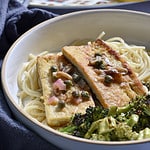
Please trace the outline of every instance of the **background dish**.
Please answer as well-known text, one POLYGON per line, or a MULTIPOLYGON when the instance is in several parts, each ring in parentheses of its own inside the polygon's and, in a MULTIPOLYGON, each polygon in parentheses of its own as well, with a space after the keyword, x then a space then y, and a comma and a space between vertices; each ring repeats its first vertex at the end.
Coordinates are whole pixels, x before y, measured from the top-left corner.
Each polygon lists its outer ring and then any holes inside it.
POLYGON ((92 9, 107 8, 121 7, 123 6, 135 4, 141 3, 148 0, 93 0, 89 1, 85 0, 51 0, 51 3, 50 0, 28 0, 29 6, 29 8, 33 8, 36 7, 44 9, 51 11, 55 13, 61 14, 65 14, 71 12, 82 10, 92 9), (96 4, 96 2, 98 3, 100 4, 96 4))
POLYGON ((80 7, 78 6, 87 7, 93 6, 97 7, 95 6, 100 6, 100 7, 104 5, 113 5, 122 4, 134 2, 140 2, 145 0, 91 0, 93 1, 89 0, 29 0, 29 4, 32 5, 46 6, 49 7, 80 7))
POLYGON ((43 125, 30 117, 19 107, 19 104, 17 94, 18 89, 17 84, 17 76, 18 70, 21 66, 22 63, 26 61, 29 53, 37 54, 45 50, 54 51, 58 51, 61 47, 70 43, 76 39, 87 39, 92 38, 94 39, 103 31, 107 32, 105 38, 116 36, 120 36, 129 43, 146 46, 147 49, 150 49, 149 37, 150 37, 149 27, 150 21, 150 14, 143 13, 131 11, 119 10, 103 9, 105 10, 95 10, 78 12, 60 16, 42 23, 33 28, 20 37, 12 46, 6 56, 3 63, 2 72, 2 83, 7 101, 15 116, 27 126, 48 141, 66 150, 82 149, 88 149, 86 150, 95 149, 114 149, 116 150, 123 149, 121 150, 130 149, 134 150, 139 149, 143 149, 148 150, 150 145, 150 139, 145 140, 125 142, 111 142, 95 141, 91 141, 70 136, 63 134, 43 125))
POLYGON ((93 1, 89 0, 30 0, 29 3, 31 5, 41 5, 51 7, 56 6, 63 7, 68 6, 66 7, 73 6, 89 6, 96 5, 94 6, 98 5, 100 6, 106 4, 117 4, 123 2, 121 3, 126 2, 135 2, 139 0, 120 0, 122 1, 116 0, 91 0, 93 1))

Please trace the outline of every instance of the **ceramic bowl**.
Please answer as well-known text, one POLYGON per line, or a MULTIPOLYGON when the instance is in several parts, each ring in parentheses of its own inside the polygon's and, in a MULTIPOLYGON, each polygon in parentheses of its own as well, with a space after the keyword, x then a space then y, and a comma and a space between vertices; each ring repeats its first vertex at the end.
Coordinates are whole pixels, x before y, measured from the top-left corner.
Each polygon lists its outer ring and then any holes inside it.
POLYGON ((18 103, 18 99, 17 94, 18 90, 17 81, 17 75, 18 71, 23 63, 27 61, 29 53, 37 54, 43 51, 47 50, 50 52, 54 52, 58 51, 65 45, 67 45, 77 39, 95 39, 103 30, 106 34, 104 39, 110 37, 119 36, 129 43, 146 46, 146 49, 150 49, 150 14, 140 12, 123 10, 115 9, 104 9, 100 10, 88 10, 71 13, 60 16, 46 21, 34 27, 21 36, 11 47, 8 52, 4 60, 1 73, 2 83, 5 95, 8 103, 11 109, 15 116, 29 128, 35 132, 49 142, 65 150, 72 150, 81 149, 92 150, 90 149, 99 150, 128 150, 135 150, 140 149, 149 150, 150 146, 150 139, 134 141, 109 142, 103 141, 94 141, 80 138, 64 134, 42 124, 28 116, 26 114, 20 107, 18 103))

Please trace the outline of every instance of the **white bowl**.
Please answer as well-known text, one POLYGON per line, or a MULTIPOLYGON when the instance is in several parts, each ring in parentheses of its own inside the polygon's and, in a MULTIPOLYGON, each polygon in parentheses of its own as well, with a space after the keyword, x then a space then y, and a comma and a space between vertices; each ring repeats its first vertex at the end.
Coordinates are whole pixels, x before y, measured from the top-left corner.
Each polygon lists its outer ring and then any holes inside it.
POLYGON ((150 14, 139 12, 130 11, 124 10, 118 10, 105 9, 101 10, 93 10, 77 12, 60 16, 49 20, 42 23, 38 25, 31 29, 23 35, 12 45, 5 58, 3 63, 2 70, 2 83, 7 101, 11 109, 17 118, 21 121, 28 127, 35 132, 48 141, 63 149, 67 150, 84 149, 89 150, 93 149, 96 150, 100 149, 105 150, 111 149, 118 150, 124 150, 128 149, 133 150, 141 149, 148 150, 150 147, 150 139, 141 140, 135 141, 116 142, 94 141, 79 138, 67 135, 59 132, 49 127, 47 127, 27 116, 23 110, 19 107, 17 95, 18 88, 17 85, 17 74, 23 62, 27 61, 28 55, 30 53, 37 54, 45 50, 54 51, 60 50, 63 46, 68 44, 77 39, 86 39, 90 38, 94 39, 103 31, 107 32, 105 38, 119 36, 126 40, 129 43, 146 46, 147 49, 150 49, 150 14))

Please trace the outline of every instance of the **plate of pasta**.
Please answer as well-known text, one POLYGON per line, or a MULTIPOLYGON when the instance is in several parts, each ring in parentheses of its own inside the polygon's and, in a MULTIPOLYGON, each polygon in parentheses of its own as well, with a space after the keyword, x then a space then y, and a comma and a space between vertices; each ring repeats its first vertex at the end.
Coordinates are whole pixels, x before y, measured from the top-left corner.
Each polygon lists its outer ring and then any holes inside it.
POLYGON ((150 46, 149 39, 150 35, 149 31, 150 15, 145 13, 135 11, 103 9, 104 10, 91 10, 71 13, 48 20, 34 27, 21 36, 12 46, 5 57, 2 68, 2 83, 7 101, 14 115, 28 127, 46 140, 63 149, 75 149, 80 148, 89 149, 110 149, 135 149, 140 148, 149 149, 150 137, 150 98, 149 94, 150 86, 150 59, 149 52, 150 46))

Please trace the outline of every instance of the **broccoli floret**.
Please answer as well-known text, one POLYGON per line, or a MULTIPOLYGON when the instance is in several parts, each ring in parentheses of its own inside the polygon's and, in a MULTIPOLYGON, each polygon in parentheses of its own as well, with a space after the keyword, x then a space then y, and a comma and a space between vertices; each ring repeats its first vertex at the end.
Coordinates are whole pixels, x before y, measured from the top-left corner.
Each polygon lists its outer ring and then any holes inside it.
POLYGON ((118 107, 114 106, 109 109, 109 113, 108 111, 109 116, 113 116, 114 117, 120 122, 127 121, 134 113, 134 116, 137 115, 137 117, 133 119, 137 119, 138 116, 138 122, 133 125, 133 130, 137 132, 139 132, 141 130, 145 129, 146 127, 150 128, 150 95, 146 95, 148 96, 144 96, 136 97, 136 99, 132 100, 129 104, 123 107, 118 107))
POLYGON ((129 119, 128 119, 125 121, 127 124, 128 125, 131 127, 132 127, 137 124, 139 120, 139 116, 135 114, 132 114, 129 119))
POLYGON ((85 114, 81 114, 79 113, 74 115, 74 117, 73 117, 70 125, 66 127, 61 128, 59 131, 66 133, 71 134, 75 136, 82 137, 84 137, 87 132, 91 126, 91 125, 93 122, 106 117, 108 114, 108 109, 105 109, 101 106, 91 107, 91 106, 86 109, 86 113, 85 114))
POLYGON ((133 130, 137 132, 139 132, 141 130, 145 129, 146 127, 150 128, 150 95, 146 95, 148 96, 138 97, 134 100, 128 105, 131 108, 124 114, 126 114, 126 118, 128 118, 133 114, 135 114, 139 116, 139 121, 133 126, 133 130))
POLYGON ((146 95, 148 96, 142 96, 138 97, 130 102, 129 104, 123 107, 118 107, 114 106, 110 107, 112 108, 106 109, 101 106, 91 107, 87 108, 86 113, 84 114, 77 114, 73 117, 71 122, 70 125, 62 130, 61 131, 72 135, 80 137, 93 139, 98 140, 114 141, 125 140, 134 140, 142 138, 145 138, 150 136, 149 129, 150 131, 150 95, 146 95))
MULTIPOLYGON (((111 117, 105 117, 105 118, 97 120, 98 121, 93 122, 90 128, 85 135, 85 139, 86 138, 94 140, 98 140, 113 141, 130 140, 136 140, 138 137, 138 133, 137 133, 134 131, 132 131, 132 127, 126 122, 117 122, 117 120, 115 118, 111 117)), ((131 123, 131 120, 136 117, 134 116, 133 116, 129 119, 131 123)))
POLYGON ((115 129, 116 125, 116 120, 112 117, 105 117, 105 118, 97 120, 98 121, 93 122, 91 126, 85 135, 85 138, 92 139, 97 137, 98 139, 98 141, 100 137, 101 138, 105 140, 112 139, 109 137, 109 133, 113 130, 115 129), (96 135, 97 133, 97 136, 96 135))
POLYGON ((100 106, 92 107, 91 106, 86 109, 86 113, 81 115, 82 114, 75 114, 74 119, 73 117, 72 124, 78 127, 74 130, 73 135, 81 137, 85 137, 84 136, 89 129, 91 125, 93 122, 105 117, 108 115, 108 109, 105 109, 100 106))
POLYGON ((138 139, 140 140, 141 139, 150 138, 150 128, 145 128, 145 129, 140 131, 139 134, 138 139))
POLYGON ((136 140, 138 137, 138 133, 132 130, 132 127, 127 124, 124 122, 123 123, 119 123, 116 127, 113 132, 115 136, 112 136, 116 138, 114 139, 110 139, 113 140, 121 141, 132 140, 136 140))

